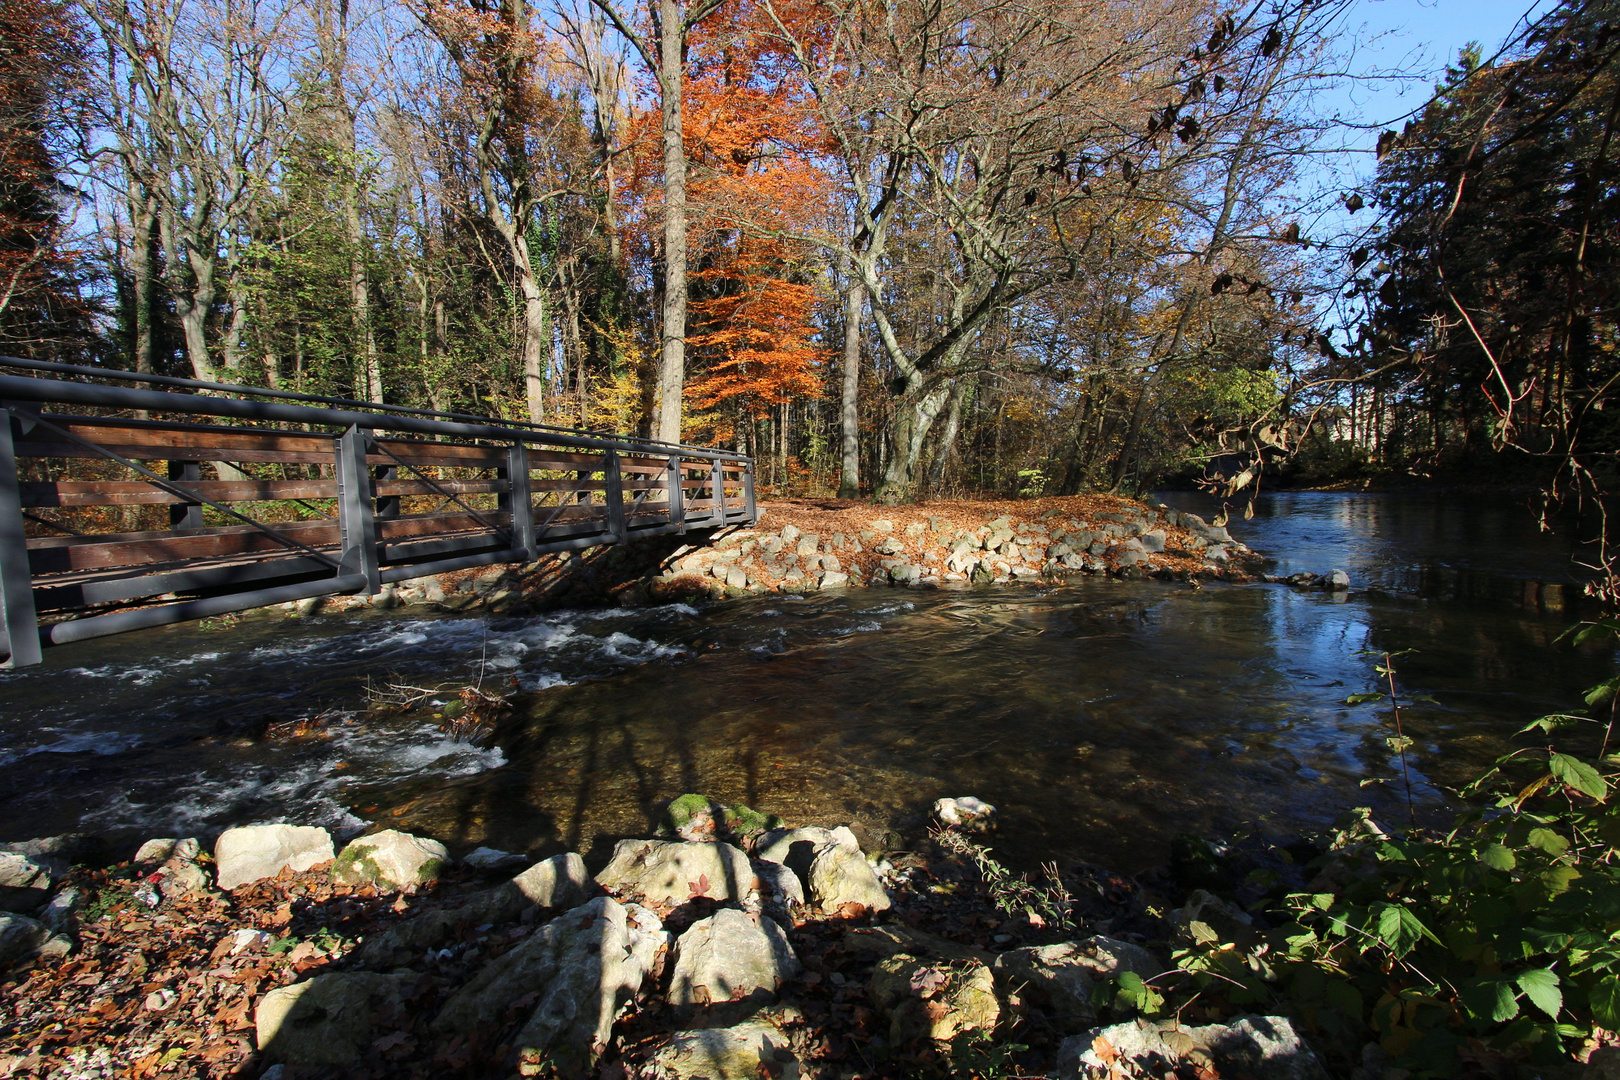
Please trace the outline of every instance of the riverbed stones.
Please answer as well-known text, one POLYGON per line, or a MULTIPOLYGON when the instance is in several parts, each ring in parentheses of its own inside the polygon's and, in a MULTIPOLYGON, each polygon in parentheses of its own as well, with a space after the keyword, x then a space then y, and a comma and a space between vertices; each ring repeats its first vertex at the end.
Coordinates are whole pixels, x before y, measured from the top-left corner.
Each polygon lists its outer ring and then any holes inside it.
POLYGON ((799 974, 800 964, 781 927, 772 918, 752 916, 736 909, 722 908, 709 917, 693 923, 679 938, 668 999, 673 1006, 686 1007, 741 1001, 766 1003, 774 1000, 781 985, 799 974))
POLYGON ((777 1027, 757 1018, 729 1027, 676 1032, 652 1058, 653 1074, 673 1080, 755 1080, 767 1076, 782 1080, 797 1080, 801 1075, 800 1065, 790 1048, 789 1041, 777 1027))
POLYGON ((1350 577, 1344 569, 1333 569, 1324 579, 1325 588, 1333 592, 1345 591, 1350 588, 1350 577))
POLYGON ((519 945, 483 967, 445 1002, 433 1026, 446 1034, 470 1035, 523 999, 534 1002, 533 1010, 512 1043, 527 1066, 546 1059, 565 1076, 582 1077, 608 1043, 613 1021, 653 972, 659 951, 668 947, 668 936, 655 914, 637 904, 621 904, 610 897, 599 897, 566 912, 537 930, 519 945))
POLYGON ((675 907, 698 897, 741 902, 755 897, 754 880, 747 855, 731 844, 627 839, 616 844, 610 863, 595 877, 599 885, 629 900, 655 907, 675 907))
POLYGON ((395 830, 384 830, 352 840, 337 857, 332 870, 334 880, 347 885, 373 884, 384 890, 410 889, 438 879, 449 857, 447 849, 442 843, 395 830))
POLYGON ((198 861, 202 849, 196 838, 161 838, 145 841, 137 851, 134 861, 149 877, 156 877, 155 883, 163 899, 170 901, 207 892, 212 883, 208 872, 198 861))
POLYGON ((355 1066, 372 1055, 372 1015, 380 1010, 400 1006, 401 995, 414 976, 368 972, 335 972, 318 975, 308 981, 272 990, 261 999, 255 1011, 256 1046, 270 1061, 297 1066, 355 1066))
POLYGON ((991 970, 984 963, 971 962, 952 964, 931 963, 909 955, 901 954, 882 960, 875 969, 867 991, 880 1012, 890 1020, 890 1042, 900 1044, 917 1040, 948 1041, 967 1031, 992 1031, 1001 1013, 991 970))
POLYGON ((1145 551, 1152 553, 1161 553, 1165 550, 1167 535, 1163 529, 1154 529, 1143 533, 1139 539, 1145 551))
POLYGON ((228 828, 216 841, 214 850, 219 888, 229 891, 241 885, 279 874, 284 869, 301 872, 333 859, 335 854, 331 835, 324 828, 281 824, 228 828))

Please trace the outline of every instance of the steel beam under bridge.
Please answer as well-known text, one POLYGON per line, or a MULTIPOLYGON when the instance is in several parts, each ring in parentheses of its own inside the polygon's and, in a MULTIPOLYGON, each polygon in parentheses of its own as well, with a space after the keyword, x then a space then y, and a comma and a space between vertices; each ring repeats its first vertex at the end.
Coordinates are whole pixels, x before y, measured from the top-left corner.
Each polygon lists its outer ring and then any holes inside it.
POLYGON ((531 561, 543 554, 757 521, 752 458, 725 451, 482 417, 231 385, 0 357, 0 652, 6 667, 38 663, 45 647, 318 596, 375 593, 391 582, 478 566, 531 561))

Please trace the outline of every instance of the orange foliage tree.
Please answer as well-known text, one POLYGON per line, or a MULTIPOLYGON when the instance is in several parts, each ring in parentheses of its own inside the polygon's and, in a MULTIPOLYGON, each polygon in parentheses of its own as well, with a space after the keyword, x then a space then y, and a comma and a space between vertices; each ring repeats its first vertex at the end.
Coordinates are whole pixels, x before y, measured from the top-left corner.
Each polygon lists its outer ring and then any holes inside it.
MULTIPOLYGON (((688 347, 691 373, 683 395, 690 413, 687 437, 747 445, 755 427, 776 405, 818 394, 827 351, 820 343, 813 252, 802 237, 824 217, 833 189, 818 157, 825 142, 795 69, 775 52, 775 39, 750 1, 728 5, 691 35, 683 102, 683 131, 688 164, 688 193, 691 204, 688 347)), ((631 193, 658 190, 645 173, 658 164, 646 154, 631 193)), ((626 220, 652 221, 654 215, 630 213, 626 220)), ((648 113, 641 124, 648 127, 656 119, 648 113)))

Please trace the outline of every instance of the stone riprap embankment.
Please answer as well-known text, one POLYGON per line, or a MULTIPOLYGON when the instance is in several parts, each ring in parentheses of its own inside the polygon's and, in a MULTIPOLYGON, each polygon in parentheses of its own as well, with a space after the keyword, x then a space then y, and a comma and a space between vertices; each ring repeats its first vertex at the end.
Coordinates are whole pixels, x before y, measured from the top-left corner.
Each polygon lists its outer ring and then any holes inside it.
POLYGON ((1179 578, 1240 573, 1253 557, 1226 529, 1160 504, 1096 495, 997 503, 954 502, 899 508, 804 502, 772 504, 756 528, 731 530, 706 545, 676 550, 663 573, 643 586, 654 598, 686 585, 732 596, 768 592, 805 592, 859 586, 1034 583, 1079 575, 1157 576, 1179 578))
POLYGON ((15 910, 0 912, 0 1076, 265 1078, 526 1076, 654 1080, 931 1077, 961 1054, 1000 1052, 1002 1071, 971 1075, 1040 1075, 1087 1080, 1125 1075, 1242 1075, 1258 1080, 1323 1080, 1323 1065, 1289 1018, 1200 1009, 1200 1023, 1138 1020, 1111 1002, 1114 983, 1165 978, 1178 928, 1229 904, 1201 891, 1161 919, 1138 883, 1096 868, 1076 868, 1060 892, 998 899, 980 847, 959 829, 991 830, 996 809, 970 796, 938 801, 932 854, 926 840, 889 853, 866 852, 851 827, 789 827, 777 819, 691 793, 670 804, 658 837, 622 839, 594 877, 572 851, 536 861, 484 848, 453 861, 438 842, 389 829, 337 844, 324 828, 275 824, 227 829, 209 850, 193 838, 148 840, 132 860, 94 868, 95 842, 75 836, 0 847, 0 879, 15 910))

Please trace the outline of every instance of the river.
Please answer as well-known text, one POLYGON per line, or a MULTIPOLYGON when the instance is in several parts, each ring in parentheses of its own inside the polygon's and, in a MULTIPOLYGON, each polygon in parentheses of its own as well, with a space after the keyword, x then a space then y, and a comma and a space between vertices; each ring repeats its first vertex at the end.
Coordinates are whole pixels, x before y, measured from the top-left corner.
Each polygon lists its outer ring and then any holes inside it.
MULTIPOLYGON (((59 648, 40 667, 0 673, 0 841, 89 829, 126 844, 150 835, 211 835, 227 825, 281 819, 354 831, 378 820, 446 840, 455 851, 479 843, 541 855, 569 847, 600 858, 617 836, 647 832, 663 801, 696 790, 807 823, 857 822, 876 843, 885 832, 916 836, 934 797, 975 794, 1001 807, 1000 850, 1021 866, 1050 857, 1083 857, 1134 870, 1160 859, 1176 831, 1220 832, 1248 824, 1279 833, 1318 827, 1352 804, 1398 818, 1399 787, 1361 783, 1395 776, 1379 705, 1346 705, 1346 696, 1373 688, 1375 653, 1414 650, 1397 660, 1401 693, 1433 699, 1407 706, 1417 800, 1432 819, 1457 803, 1449 791, 1483 769, 1528 719, 1578 703, 1579 691, 1615 672, 1611 650, 1554 642, 1579 612, 1577 553, 1560 534, 1542 534, 1515 500, 1468 496, 1283 493, 1262 497, 1253 520, 1233 519, 1233 535, 1275 559, 1276 573, 1344 567, 1355 583, 1349 596, 1283 587, 1081 580, 1067 586, 924 590, 880 589, 624 611, 562 612, 523 620, 381 611, 298 619, 262 612, 225 626, 190 625, 59 648), (519 712, 486 747, 449 740, 425 712, 374 720, 363 711, 368 686, 480 678, 490 687, 521 688, 519 712), (266 726, 324 716, 305 737, 264 737, 266 726)), ((1201 495, 1168 493, 1172 506, 1209 513, 1201 495)))

